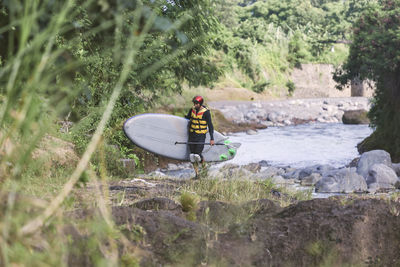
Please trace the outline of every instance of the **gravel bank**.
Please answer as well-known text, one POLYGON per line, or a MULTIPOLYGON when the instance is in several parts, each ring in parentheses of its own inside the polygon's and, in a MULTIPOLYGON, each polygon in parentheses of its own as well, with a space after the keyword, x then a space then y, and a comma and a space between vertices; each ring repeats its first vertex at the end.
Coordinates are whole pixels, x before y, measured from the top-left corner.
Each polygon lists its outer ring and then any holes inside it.
POLYGON ((266 126, 283 126, 312 121, 324 123, 335 123, 342 122, 342 117, 345 111, 350 110, 369 110, 370 106, 369 99, 365 97, 348 97, 344 98, 319 98, 297 99, 284 100, 262 101, 225 101, 209 102, 208 105, 213 109, 220 110, 226 118, 236 123, 254 123, 266 126))

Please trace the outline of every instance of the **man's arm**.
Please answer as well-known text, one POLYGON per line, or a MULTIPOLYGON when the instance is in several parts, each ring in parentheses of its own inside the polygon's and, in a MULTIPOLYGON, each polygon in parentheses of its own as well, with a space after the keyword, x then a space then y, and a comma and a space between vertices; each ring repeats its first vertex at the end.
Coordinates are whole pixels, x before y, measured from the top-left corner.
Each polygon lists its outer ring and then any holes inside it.
POLYGON ((213 122, 212 124, 211 114, 210 110, 207 110, 204 114, 204 116, 208 126, 208 130, 210 135, 210 140, 214 140, 214 136, 213 135, 214 131, 213 122))
POLYGON ((190 119, 191 118, 191 114, 192 110, 191 108, 188 113, 185 117, 186 119, 190 119))

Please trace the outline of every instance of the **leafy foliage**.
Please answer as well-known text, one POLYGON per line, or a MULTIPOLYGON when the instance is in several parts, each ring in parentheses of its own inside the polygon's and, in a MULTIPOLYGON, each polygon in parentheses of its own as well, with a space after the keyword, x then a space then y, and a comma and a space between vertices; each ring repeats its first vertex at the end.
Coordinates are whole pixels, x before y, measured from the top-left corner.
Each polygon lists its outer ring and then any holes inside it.
POLYGON ((259 0, 245 1, 236 1, 216 0, 216 15, 223 25, 221 33, 214 42, 214 49, 223 51, 222 60, 223 69, 228 72, 234 72, 239 69, 249 81, 238 81, 241 85, 257 92, 270 91, 275 87, 285 88, 291 69, 307 62, 330 63, 338 66, 344 61, 348 53, 345 46, 339 43, 348 43, 352 35, 351 26, 369 2, 376 2, 367 0, 358 1, 354 0, 345 1, 337 0, 316 1, 312 0, 275 0, 263 1, 259 0))
MULTIPOLYGON (((4 200, 0 206, 1 231, 0 250, 0 260, 3 265, 93 265, 116 266, 129 263, 136 264, 136 256, 133 252, 133 246, 114 225, 107 206, 107 186, 100 187, 97 172, 105 185, 107 177, 105 166, 118 172, 117 162, 122 153, 106 143, 120 140, 121 121, 153 104, 159 96, 172 91, 178 93, 183 81, 195 85, 212 82, 218 74, 207 54, 213 32, 217 31, 217 23, 212 14, 209 1, 117 1, 77 0, 55 1, 24 1, 12 0, 0 2, 0 13, 0 194, 4 200), (71 134, 82 154, 75 167, 53 166, 50 156, 32 160, 39 142, 54 126, 57 121, 66 117, 76 122, 71 134), (65 216, 64 211, 78 206, 90 208, 95 214, 86 218, 87 222, 78 222, 74 216, 65 216), (73 198, 77 186, 89 180, 93 184, 94 198, 82 195, 83 200, 73 198), (82 247, 66 236, 67 225, 75 227, 74 223, 78 224, 85 236, 81 238, 78 230, 73 230, 75 237, 82 241, 82 247), (46 191, 46 201, 28 198, 24 200, 27 195, 43 196, 46 191), (49 170, 60 169, 46 177, 42 174, 49 170), (27 182, 37 185, 34 193, 29 185, 25 186, 27 182), (93 169, 90 160, 94 154, 92 162, 96 164, 93 169)), ((126 149, 122 152, 129 156, 131 151, 126 149)))
POLYGON ((375 133, 364 141, 365 147, 359 148, 362 150, 377 148, 384 149, 391 153, 392 157, 396 160, 400 160, 400 122, 398 114, 400 106, 400 52, 398 48, 400 43, 399 24, 400 26, 400 0, 383 0, 378 3, 371 3, 357 22, 354 27, 354 41, 350 49, 350 55, 345 65, 335 73, 335 79, 343 85, 353 78, 368 79, 375 81, 376 85, 376 93, 372 108, 369 114, 372 124, 376 129, 375 133))
POLYGON ((207 55, 211 39, 216 31, 218 23, 212 15, 209 0, 202 1, 146 1, 146 6, 134 1, 121 1, 114 4, 107 4, 100 9, 96 2, 84 7, 76 6, 77 17, 72 19, 70 23, 78 26, 58 38, 58 45, 66 50, 68 54, 79 59, 81 66, 74 74, 74 85, 80 93, 70 104, 71 118, 83 125, 77 125, 73 132, 77 146, 82 152, 91 137, 91 129, 95 128, 100 118, 98 111, 110 97, 113 87, 117 82, 122 69, 121 61, 125 56, 124 52, 117 48, 126 46, 132 33, 139 40, 144 37, 142 45, 138 49, 133 67, 117 101, 106 134, 106 140, 110 143, 132 147, 131 143, 125 138, 121 141, 121 121, 133 115, 147 110, 154 105, 161 96, 171 93, 180 93, 182 83, 186 82, 191 86, 208 85, 219 78, 222 72, 207 55), (112 22, 104 31, 96 32, 96 27, 105 23, 103 17, 109 18, 112 22), (140 34, 145 31, 145 35, 140 34))

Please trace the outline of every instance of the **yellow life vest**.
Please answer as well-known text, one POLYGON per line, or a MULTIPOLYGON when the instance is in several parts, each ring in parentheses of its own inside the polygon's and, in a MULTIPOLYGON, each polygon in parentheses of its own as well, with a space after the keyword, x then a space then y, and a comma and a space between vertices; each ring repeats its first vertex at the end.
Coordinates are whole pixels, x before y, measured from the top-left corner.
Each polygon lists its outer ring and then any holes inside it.
POLYGON ((205 113, 208 109, 205 107, 201 107, 201 108, 197 113, 195 109, 196 108, 192 108, 191 117, 190 122, 191 120, 189 132, 194 132, 198 134, 205 134, 208 132, 207 121, 203 119, 204 112, 205 113))

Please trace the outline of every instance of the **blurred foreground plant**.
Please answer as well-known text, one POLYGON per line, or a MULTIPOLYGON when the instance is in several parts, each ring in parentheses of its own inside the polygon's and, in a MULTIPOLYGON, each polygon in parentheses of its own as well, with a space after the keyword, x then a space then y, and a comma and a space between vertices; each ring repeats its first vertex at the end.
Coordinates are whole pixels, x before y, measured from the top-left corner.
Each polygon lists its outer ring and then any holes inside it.
MULTIPOLYGON (((105 1, 79 1, 75 0, 57 1, 22 1, 14 0, 0 3, 0 65, 0 194, 4 200, 0 207, 1 229, 0 244, 0 260, 3 265, 23 264, 36 265, 102 264, 115 267, 120 264, 137 264, 134 251, 138 251, 115 227, 108 202, 105 161, 100 159, 99 172, 95 173, 88 167, 93 153, 104 140, 102 135, 107 127, 116 122, 129 113, 129 106, 147 99, 146 86, 152 83, 151 79, 161 80, 171 61, 175 67, 175 76, 184 79, 191 73, 186 69, 190 64, 188 56, 195 56, 205 52, 204 40, 207 23, 203 13, 192 13, 199 9, 207 13, 207 1, 188 1, 180 5, 159 1, 147 1, 147 5, 139 1, 119 1, 113 5, 105 1), (83 145, 82 156, 61 190, 49 202, 25 196, 21 189, 32 162, 32 153, 46 134, 50 132, 57 120, 75 113, 76 123, 81 118, 88 115, 87 107, 92 107, 100 111, 89 132, 79 132, 90 140, 87 146, 83 145), (96 187, 94 203, 83 203, 91 209, 93 214, 82 220, 74 219, 73 213, 66 216, 64 204, 74 200, 71 194, 84 172, 96 187), (69 227, 80 229, 73 239, 67 237, 69 227), (197 26, 191 19, 197 16, 197 26), (102 186, 97 185, 100 174, 102 186), (189 24, 192 29, 184 29, 189 24), (82 246, 77 246, 78 242, 83 242, 82 246)), ((153 87, 153 95, 158 95, 160 88, 153 87)), ((99 155, 105 157, 100 147, 99 155)), ((76 203, 72 207, 79 207, 80 203, 76 203)), ((88 200, 82 195, 83 202, 88 200)))

